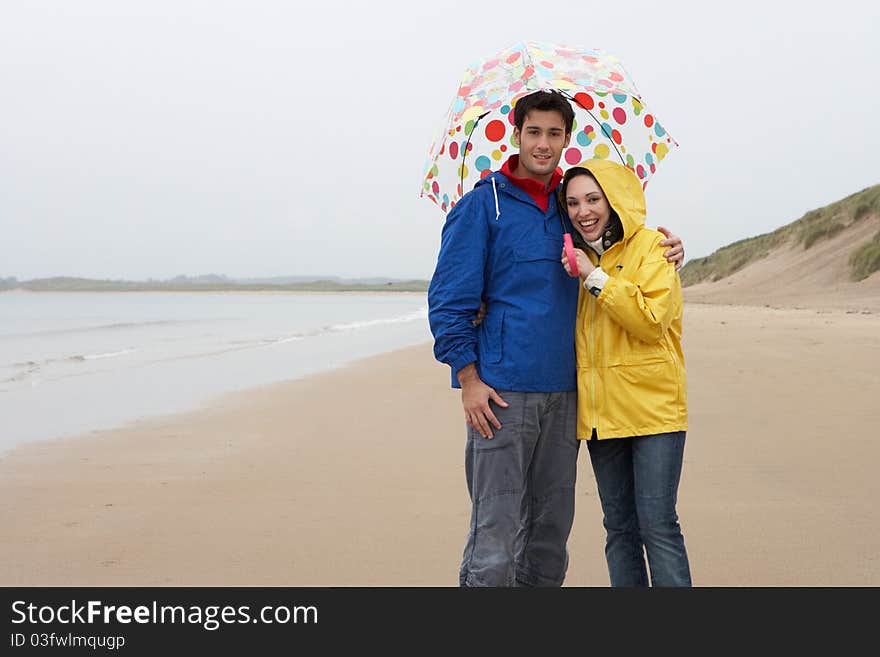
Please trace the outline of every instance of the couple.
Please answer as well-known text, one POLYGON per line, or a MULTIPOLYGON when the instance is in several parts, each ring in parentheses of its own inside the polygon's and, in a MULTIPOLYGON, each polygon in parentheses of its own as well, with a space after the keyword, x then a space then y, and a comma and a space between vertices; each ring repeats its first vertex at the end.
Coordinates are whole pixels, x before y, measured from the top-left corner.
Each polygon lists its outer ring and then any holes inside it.
POLYGON ((436 359, 451 366, 452 386, 460 389, 467 428, 465 471, 473 510, 460 573, 461 586, 560 586, 569 563, 566 545, 574 515, 576 468, 579 440, 586 440, 599 491, 607 536, 605 552, 612 586, 648 586, 644 547, 654 586, 690 586, 689 564, 675 508, 687 425, 684 365, 680 347, 682 303, 676 267, 684 257, 680 239, 644 228, 645 202, 640 183, 631 171, 613 162, 596 160, 558 175, 557 166, 571 135, 574 115, 568 100, 556 92, 539 91, 520 98, 513 109, 518 152, 461 198, 445 221, 437 265, 427 296, 436 359), (574 228, 579 276, 572 276, 563 250, 559 202, 574 228))

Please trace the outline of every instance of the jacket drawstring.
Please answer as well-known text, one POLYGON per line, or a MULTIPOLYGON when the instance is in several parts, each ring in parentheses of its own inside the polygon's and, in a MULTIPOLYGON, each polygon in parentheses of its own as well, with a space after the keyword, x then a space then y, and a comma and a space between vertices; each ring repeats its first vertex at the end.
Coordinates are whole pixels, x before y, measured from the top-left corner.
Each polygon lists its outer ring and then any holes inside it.
POLYGON ((496 215, 496 221, 499 219, 500 215, 499 203, 498 198, 496 185, 494 177, 492 177, 491 180, 493 188, 494 199, 495 203, 496 215))

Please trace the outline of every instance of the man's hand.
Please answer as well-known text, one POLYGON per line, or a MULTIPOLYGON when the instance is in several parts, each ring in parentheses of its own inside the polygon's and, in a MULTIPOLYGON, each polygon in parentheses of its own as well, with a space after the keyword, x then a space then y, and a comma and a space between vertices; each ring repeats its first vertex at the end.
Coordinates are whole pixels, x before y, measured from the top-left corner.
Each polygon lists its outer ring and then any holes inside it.
POLYGON ((663 234, 667 239, 660 242, 660 246, 666 246, 671 247, 664 254, 667 260, 675 264, 675 270, 678 271, 682 266, 684 258, 684 248, 681 238, 671 233, 670 229, 660 226, 656 229, 663 234))
POLYGON ((485 301, 482 301, 474 320, 472 320, 472 324, 476 327, 480 325, 484 319, 486 315, 487 311, 487 305, 485 301))
POLYGON ((458 379, 462 387, 462 401, 466 422, 480 433, 485 438, 490 439, 494 437, 490 427, 494 426, 496 430, 501 428, 501 424, 493 413, 489 404, 490 399, 502 407, 508 407, 507 403, 498 395, 494 389, 482 382, 477 373, 475 365, 471 363, 463 368, 458 372, 458 379))

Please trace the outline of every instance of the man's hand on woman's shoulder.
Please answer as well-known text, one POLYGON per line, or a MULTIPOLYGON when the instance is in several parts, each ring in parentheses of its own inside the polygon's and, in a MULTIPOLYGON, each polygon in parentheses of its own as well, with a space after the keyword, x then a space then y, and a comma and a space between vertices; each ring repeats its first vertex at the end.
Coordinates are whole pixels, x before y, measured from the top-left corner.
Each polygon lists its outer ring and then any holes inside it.
POLYGON ((670 247, 664 254, 668 261, 674 263, 676 271, 680 269, 683 263, 684 257, 684 247, 681 238, 676 235, 672 234, 670 230, 659 225, 656 229, 664 235, 666 239, 660 242, 660 246, 666 246, 670 247))

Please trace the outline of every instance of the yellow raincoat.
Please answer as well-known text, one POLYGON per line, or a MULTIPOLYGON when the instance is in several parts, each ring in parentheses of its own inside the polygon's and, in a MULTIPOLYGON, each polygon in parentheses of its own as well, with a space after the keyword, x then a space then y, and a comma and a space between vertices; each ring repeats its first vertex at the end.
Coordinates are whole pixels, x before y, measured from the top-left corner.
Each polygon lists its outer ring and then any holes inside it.
POLYGON ((638 436, 687 430, 686 376, 681 345, 683 304, 679 276, 663 255, 666 248, 658 245, 665 237, 659 232, 645 227, 646 204, 640 182, 629 169, 609 161, 593 160, 583 165, 592 172, 621 221, 624 237, 609 247, 600 259, 591 248, 585 249, 592 262, 599 265, 609 278, 598 297, 581 287, 578 305, 576 340, 578 375, 578 439, 589 439, 595 427, 597 439, 638 436))

